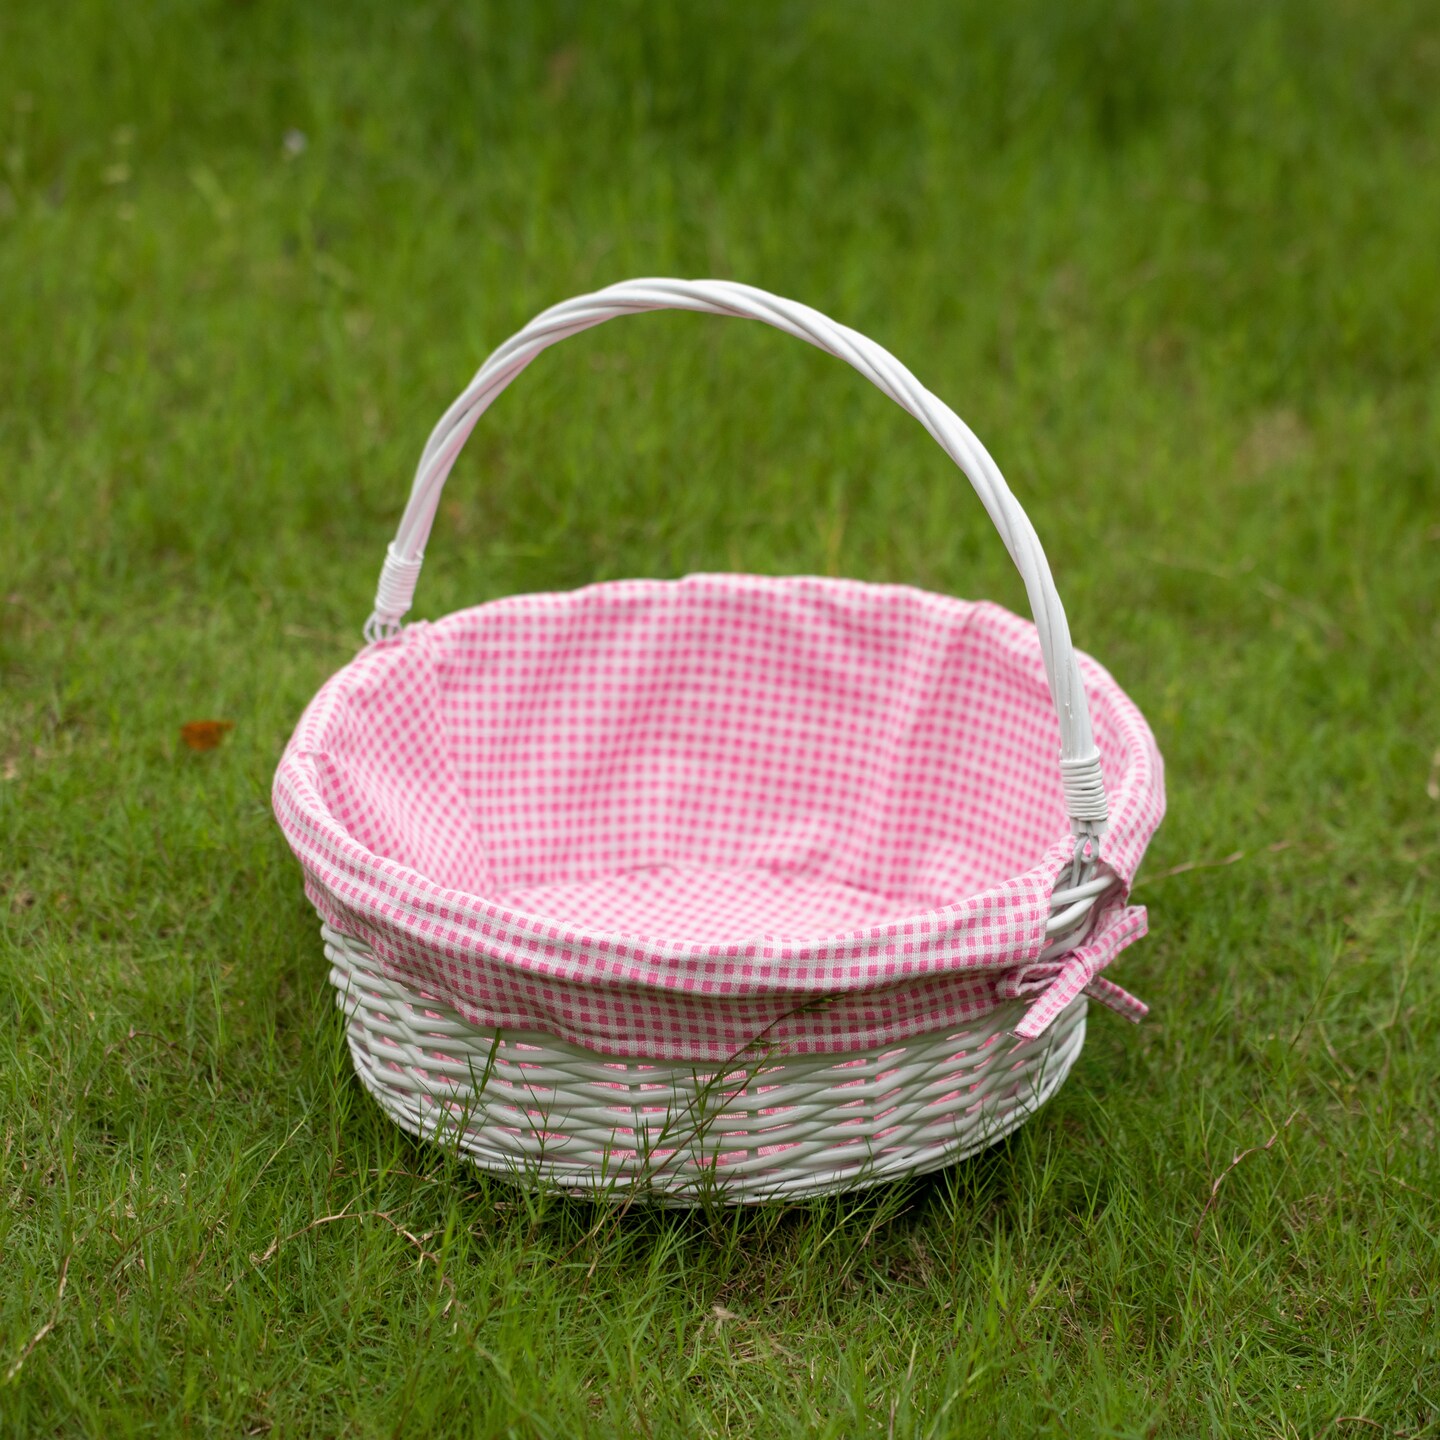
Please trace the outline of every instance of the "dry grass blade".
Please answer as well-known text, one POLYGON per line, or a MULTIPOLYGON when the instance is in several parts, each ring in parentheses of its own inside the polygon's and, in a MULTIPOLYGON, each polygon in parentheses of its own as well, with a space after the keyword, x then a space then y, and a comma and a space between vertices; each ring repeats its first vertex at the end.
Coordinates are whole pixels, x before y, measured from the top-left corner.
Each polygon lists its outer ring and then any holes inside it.
MULTIPOLYGON (((423 1236, 418 1236, 398 1223, 390 1212, 377 1210, 351 1211, 347 1207, 338 1212, 319 1217, 289 1234, 275 1238, 263 1253, 250 1255, 251 1264, 258 1268, 269 1262, 282 1246, 303 1235, 323 1226, 343 1220, 379 1219, 419 1252, 421 1263, 427 1260, 440 1267, 442 1262, 439 1256, 427 1248, 424 1242, 430 1238, 430 1231, 423 1236)), ((453 1282, 442 1272, 440 1279, 454 1293, 453 1282)), ((227 1293, 233 1284, 226 1286, 227 1293)))
POLYGON ((1143 876, 1132 887, 1132 891, 1154 882, 1196 870, 1223 868, 1236 864, 1253 854, 1274 854, 1292 848, 1295 842, 1289 838, 1271 844, 1258 851, 1237 850, 1226 856, 1215 860, 1197 860, 1187 861, 1157 873, 1143 876))
POLYGON ((1426 1200, 1432 1204, 1440 1204, 1440 1200, 1435 1196, 1392 1174, 1387 1174, 1377 1168, 1371 1172, 1378 1179, 1395 1185, 1426 1200))
POLYGON ((5 1373, 3 1383, 9 1384, 20 1371, 26 1361, 40 1343, 53 1329, 57 1323, 66 1288, 70 1263, 74 1253, 73 1247, 65 1256, 60 1265, 56 1296, 49 1317, 30 1338, 5 1373))
POLYGON ((1205 1204, 1195 1226, 1193 1237, 1198 1242, 1205 1217, 1217 1203, 1220 1187, 1224 1180, 1244 1160, 1250 1156, 1271 1150, 1281 1135, 1298 1119, 1303 1121, 1307 1118, 1296 1110, 1269 1137, 1264 1143, 1237 1152, 1230 1163, 1215 1177, 1205 1204))
POLYGON ((131 1026, 125 1037, 106 1046, 103 1054, 108 1057, 135 1039, 147 1039, 166 1047, 179 1056, 185 1057, 185 1050, 173 1041, 151 1031, 139 1029, 131 1026))

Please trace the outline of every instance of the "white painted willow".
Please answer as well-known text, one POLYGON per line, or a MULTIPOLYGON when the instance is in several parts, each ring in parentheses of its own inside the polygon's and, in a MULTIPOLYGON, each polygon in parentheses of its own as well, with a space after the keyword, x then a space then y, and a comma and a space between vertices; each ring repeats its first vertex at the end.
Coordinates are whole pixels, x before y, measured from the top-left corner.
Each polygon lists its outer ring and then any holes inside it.
POLYGON ((857 1053, 794 1057, 767 1054, 762 1046, 722 1064, 609 1058, 544 1034, 483 1029, 382 972, 365 944, 321 927, 354 1064, 363 1083, 390 1117, 412 1134, 454 1147, 480 1167, 530 1186, 618 1202, 645 1200, 669 1204, 742 1203, 816 1196, 932 1171, 976 1152, 1009 1134, 1052 1095, 1067 1075, 1084 1042, 1087 1002, 1083 994, 1035 1041, 1010 1034, 1027 1007, 1013 1000, 962 1026, 857 1053))
MULTIPOLYGON (((850 1055, 788 1056, 759 1049, 722 1066, 604 1056, 545 1035, 500 1032, 470 1024, 446 1005, 383 973, 366 945, 326 928, 322 931, 357 1073, 388 1114, 410 1132, 456 1145, 478 1165, 529 1183, 620 1200, 641 1196, 669 1203, 742 1202, 827 1193, 939 1168, 992 1143, 1021 1124, 1063 1081, 1083 1044, 1087 1001, 1080 995, 1037 1040, 1011 1034, 1026 1005, 1010 1001, 970 1024, 850 1055)), ((1109 814, 1089 710, 1062 604, 1035 530, 988 452, 962 420, 880 345, 808 307, 733 281, 636 279, 550 307, 494 351, 436 425, 425 447, 395 540, 389 545, 365 635, 370 642, 396 634, 410 607, 443 485, 469 435, 490 405, 535 357, 560 340, 620 316, 670 308, 761 321, 843 359, 918 420, 971 482, 1024 580, 1061 732, 1060 772, 1077 851, 1052 896, 1045 960, 1070 951, 1088 935, 1097 902, 1115 882, 1091 857, 1109 814)))

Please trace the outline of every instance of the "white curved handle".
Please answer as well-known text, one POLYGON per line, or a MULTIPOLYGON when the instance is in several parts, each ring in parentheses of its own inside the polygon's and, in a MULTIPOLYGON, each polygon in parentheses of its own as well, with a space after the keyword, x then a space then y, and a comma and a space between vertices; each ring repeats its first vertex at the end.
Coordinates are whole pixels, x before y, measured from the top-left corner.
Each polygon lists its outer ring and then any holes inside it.
POLYGON ((714 280, 636 279, 552 306, 493 352, 433 430, 420 461, 407 506, 381 572, 374 612, 364 628, 367 641, 394 635, 410 606, 443 484, 476 423, 503 390, 543 350, 569 336, 620 316, 666 308, 760 320, 843 359, 919 421, 971 482, 1021 574, 1039 634, 1045 669, 1062 731, 1061 770, 1067 809, 1077 834, 1098 835, 1107 817, 1104 788, 1085 695, 1062 605, 1036 532, 988 452, 964 423, 880 345, 808 307, 736 282, 714 280))

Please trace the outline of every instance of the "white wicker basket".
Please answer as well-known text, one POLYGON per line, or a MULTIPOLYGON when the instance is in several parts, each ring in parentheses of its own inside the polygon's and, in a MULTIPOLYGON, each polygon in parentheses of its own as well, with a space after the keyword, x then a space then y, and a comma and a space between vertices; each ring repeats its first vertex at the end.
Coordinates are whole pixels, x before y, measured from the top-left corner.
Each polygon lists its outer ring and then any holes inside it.
MULTIPOLYGON (((934 1170, 1005 1136, 1062 1083, 1083 1044, 1088 993, 1124 995, 1093 974, 1143 927, 1143 912, 1123 909, 1123 892, 1164 806, 1157 755, 1137 711, 1124 716, 1132 748, 1126 752, 1121 802, 1112 817, 1085 680, 1128 702, 1090 660, 1085 677, 1035 531, 974 434, 881 347, 808 308, 733 282, 631 281, 547 310, 491 355, 428 440, 399 532, 383 565, 374 613, 365 628, 370 647, 319 696, 295 735, 276 782, 276 811, 305 868, 358 1074, 383 1108, 408 1131, 456 1146, 481 1166, 531 1184, 616 1199, 653 1198, 670 1204, 808 1196, 934 1170), (347 799, 344 739, 395 709, 385 688, 407 673, 383 667, 425 626, 402 631, 445 477, 482 413, 540 350, 620 314, 671 308, 759 319, 844 359, 916 417, 970 479, 1024 578, 1059 734, 1059 782, 1070 837, 1046 873, 1038 931, 1017 929, 1014 956, 985 959, 988 1002, 977 1008, 974 988, 944 1023, 916 1031, 923 1003, 895 1020, 887 1009, 870 1031, 879 1042, 844 1048, 839 1024, 807 1033, 805 1016, 822 1013, 828 997, 802 998, 742 1036, 741 1044, 702 1034, 688 1053, 675 1037, 724 990, 695 978, 717 956, 737 953, 733 932, 707 948, 692 934, 665 940, 605 933, 585 916, 552 911, 540 924, 482 890, 469 893, 443 846, 431 847, 425 825, 465 826, 460 809, 483 811, 483 785, 459 801, 395 781, 385 753, 365 757, 357 801, 347 799), (586 986, 609 987, 598 1011, 610 1028, 584 1030, 586 986), (646 972, 614 979, 607 957, 645 955, 646 972), (612 1018, 627 997, 654 1007, 630 1025, 612 1018), (1107 821, 1123 822, 1125 841, 1107 850, 1107 821), (695 991, 672 1035, 677 991, 695 991), (1095 941, 1100 915, 1116 937, 1107 949, 1095 941), (406 848, 379 836, 402 832, 420 837, 406 848), (387 783, 371 821, 356 818, 387 783), (614 1037, 610 1043, 577 1043, 574 1035, 614 1037)), ((824 937, 809 949, 768 933, 742 954, 763 953, 775 997, 793 957, 895 953, 894 936, 941 931, 963 907, 824 937)), ((954 945, 925 975, 925 998, 945 991, 969 963, 954 945)), ((811 604, 815 593, 758 581, 744 594, 760 605, 811 604)), ((863 604, 899 605, 893 587, 851 587, 863 604)), ((854 966, 836 981, 836 993, 869 983, 854 966)), ((407 690, 402 703, 415 709, 438 702, 407 690)), ((624 590, 624 602, 647 603, 652 590, 624 590)), ((894 986, 912 983, 909 964, 896 964, 894 986)), ((771 865, 766 883, 783 884, 790 871, 771 865)))

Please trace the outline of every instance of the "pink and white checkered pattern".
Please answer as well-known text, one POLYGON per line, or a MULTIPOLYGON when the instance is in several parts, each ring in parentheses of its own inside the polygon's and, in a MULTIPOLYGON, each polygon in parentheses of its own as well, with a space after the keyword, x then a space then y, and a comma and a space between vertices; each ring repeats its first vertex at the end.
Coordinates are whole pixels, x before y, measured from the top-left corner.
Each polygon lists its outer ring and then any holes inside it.
MULTIPOLYGON (((1059 733, 1032 625, 991 604, 965 602, 904 587, 824 579, 699 574, 680 581, 628 581, 506 599, 421 624, 368 648, 323 687, 303 716, 276 774, 273 804, 322 919, 366 943, 397 978, 448 1003, 477 1026, 538 1030, 613 1056, 722 1060, 760 1039, 792 1054, 855 1051, 961 1022, 1015 997, 1037 995, 1023 1026, 1037 1035, 1082 988, 1134 1016, 1144 1009, 1097 973, 1145 930, 1145 912, 1117 896, 1104 904, 1088 941, 1058 962, 1039 963, 1053 888, 1073 849, 1057 768, 1059 733)), ((1143 717, 1098 663, 1080 657, 1112 816, 1099 853, 1127 887, 1164 809, 1161 759, 1143 717)))

